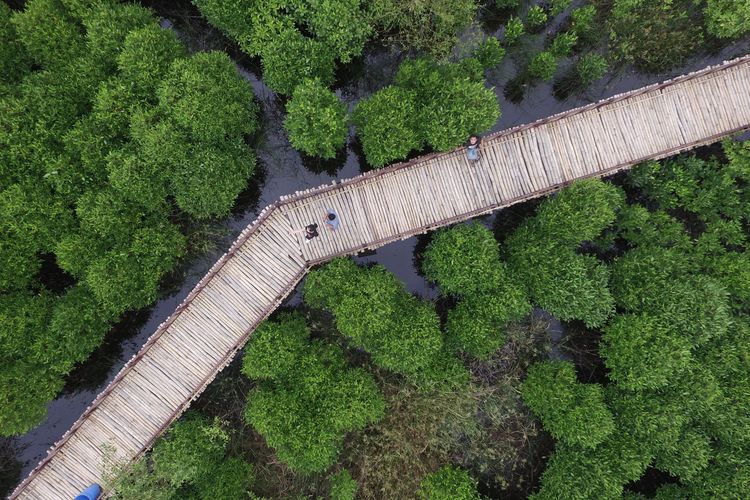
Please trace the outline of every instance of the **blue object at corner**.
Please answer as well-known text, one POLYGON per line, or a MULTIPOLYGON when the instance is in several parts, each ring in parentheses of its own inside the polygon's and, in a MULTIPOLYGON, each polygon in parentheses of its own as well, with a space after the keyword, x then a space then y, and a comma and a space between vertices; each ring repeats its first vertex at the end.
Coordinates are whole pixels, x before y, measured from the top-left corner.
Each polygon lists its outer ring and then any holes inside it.
POLYGON ((101 493, 101 485, 94 483, 87 488, 77 496, 76 496, 74 500, 96 500, 101 493))

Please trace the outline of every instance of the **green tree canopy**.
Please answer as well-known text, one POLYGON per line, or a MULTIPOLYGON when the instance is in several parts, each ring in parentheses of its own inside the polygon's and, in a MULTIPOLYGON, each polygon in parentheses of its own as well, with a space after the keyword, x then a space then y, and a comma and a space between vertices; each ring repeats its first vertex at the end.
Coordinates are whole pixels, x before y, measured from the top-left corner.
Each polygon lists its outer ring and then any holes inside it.
POLYGON ((615 429, 613 417, 605 404, 603 389, 597 384, 582 384, 577 381, 574 367, 570 362, 555 361, 537 363, 531 366, 522 387, 523 400, 539 418, 553 437, 569 445, 577 445, 587 448, 594 448, 610 435, 615 429))
POLYGON ((197 53, 188 58, 179 58, 174 60, 166 76, 159 85, 157 92, 161 111, 180 128, 187 131, 192 139, 208 143, 223 143, 227 136, 234 137, 253 133, 257 127, 256 108, 251 87, 240 77, 234 64, 225 53, 215 51, 197 53))
POLYGON ((370 352, 375 362, 381 366, 399 373, 414 376, 430 367, 436 360, 443 347, 439 318, 430 304, 422 302, 407 293, 394 275, 381 266, 364 268, 347 259, 337 259, 321 268, 308 273, 304 291, 305 302, 314 307, 326 308, 334 314, 338 330, 356 345, 370 352))
POLYGON ((417 129, 417 108, 416 97, 413 92, 399 87, 389 86, 377 92, 370 97, 359 102, 354 111, 353 120, 357 127, 357 133, 368 163, 375 167, 381 167, 396 159, 405 158, 410 152, 421 148, 422 140, 417 129))
POLYGON ((579 319, 591 327, 602 325, 613 312, 614 301, 608 287, 609 271, 595 257, 575 253, 581 243, 594 239, 616 220, 616 212, 624 201, 622 190, 598 180, 587 180, 575 183, 541 204, 535 217, 527 219, 505 242, 509 268, 526 286, 533 301, 560 319, 566 320, 579 319))
POLYGON ((315 341, 309 342, 309 330, 300 315, 282 315, 278 323, 263 325, 253 338, 243 361, 243 373, 250 375, 259 375, 269 380, 250 393, 245 413, 245 420, 256 429, 276 451, 278 456, 293 469, 305 474, 325 470, 334 462, 341 448, 345 432, 361 429, 381 418, 384 410, 384 402, 372 377, 362 370, 348 368, 342 352, 337 348, 315 341), (277 342, 282 343, 278 358, 273 359, 273 351, 278 348, 277 342))
POLYGON ((287 115, 284 121, 284 126, 288 132, 290 141, 295 148, 311 156, 316 156, 326 159, 332 159, 345 143, 348 135, 347 114, 346 106, 333 92, 328 89, 318 80, 305 80, 295 88, 291 100, 286 104, 287 115))
POLYGON ((75 57, 81 55, 85 48, 82 26, 66 10, 60 0, 31 0, 25 4, 23 12, 14 12, 10 18, 15 27, 18 38, 34 62, 45 68, 49 68, 66 63, 75 57))

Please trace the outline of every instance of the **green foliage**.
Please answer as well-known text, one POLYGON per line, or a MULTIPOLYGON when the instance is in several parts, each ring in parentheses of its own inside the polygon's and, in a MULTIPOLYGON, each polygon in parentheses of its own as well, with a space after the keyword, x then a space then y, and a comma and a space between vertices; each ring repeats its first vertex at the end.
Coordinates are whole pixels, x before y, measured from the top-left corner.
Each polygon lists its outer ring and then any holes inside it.
POLYGON ((582 56, 576 64, 576 71, 582 86, 588 86, 600 79, 605 75, 608 69, 608 64, 605 58, 599 54, 591 52, 582 56))
POLYGON ((691 345, 689 340, 681 336, 681 332, 674 332, 662 319, 644 314, 639 315, 622 315, 615 318, 605 329, 601 351, 605 364, 610 370, 609 377, 623 387, 635 390, 640 389, 654 389, 663 386, 686 369, 691 360, 690 351, 691 345))
POLYGON ((615 0, 609 18, 610 41, 618 58, 624 61, 633 63, 641 69, 651 72, 664 71, 680 64, 698 48, 703 44, 702 27, 689 15, 693 8, 693 0, 615 0))
POLYGON ((14 26, 11 22, 11 9, 4 3, 0 3, 0 82, 11 83, 17 82, 30 68, 30 61, 25 49, 18 39, 14 26))
POLYGON ((550 0, 551 14, 552 16, 556 16, 560 14, 569 7, 573 0, 550 0))
POLYGON ((117 464, 112 464, 105 474, 106 485, 111 489, 113 497, 122 500, 150 499, 165 500, 176 498, 245 498, 254 479, 252 466, 240 459, 225 457, 229 436, 218 420, 211 421, 198 414, 190 413, 171 426, 166 436, 157 441, 150 455, 123 469, 117 464))
POLYGON ((148 9, 135 4, 124 4, 103 2, 96 5, 87 16, 82 19, 86 32, 86 48, 91 57, 100 64, 113 67, 126 37, 130 32, 150 25, 157 26, 152 12, 148 9))
POLYGON ((509 10, 518 8, 520 4, 520 0, 495 0, 495 6, 499 9, 509 10))
POLYGON ((410 376, 415 376, 431 367, 438 359, 443 347, 438 317, 431 305, 420 301, 407 293, 400 282, 381 265, 363 269, 347 259, 336 259, 327 265, 308 274, 304 290, 304 301, 312 307, 322 307, 331 311, 335 317, 338 330, 352 340, 353 344, 370 352, 375 363, 385 368, 410 376))
POLYGON ((597 384, 582 384, 577 381, 574 367, 570 362, 555 361, 535 363, 529 370, 522 388, 523 401, 541 420, 545 428, 553 437, 569 445, 577 445, 587 448, 594 448, 606 439, 615 429, 613 416, 605 405, 602 388, 597 384))
POLYGON ((549 50, 550 53, 557 58, 561 58, 570 56, 578 40, 578 35, 573 31, 565 31, 557 34, 553 40, 549 50))
POLYGON ((11 16, 11 21, 15 28, 18 38, 34 62, 42 67, 49 68, 67 63, 77 56, 82 54, 85 46, 82 34, 82 28, 69 14, 58 0, 31 0, 25 4, 23 12, 14 12, 11 16))
POLYGON ((278 322, 264 322, 256 329, 246 349, 242 371, 248 378, 279 380, 293 372, 301 355, 307 346, 309 332, 302 316, 291 314, 280 315, 278 322))
POLYGON ((221 427, 218 421, 211 423, 200 417, 190 416, 181 420, 171 427, 166 438, 158 442, 154 447, 152 454, 154 473, 167 479, 173 486, 178 487, 188 482, 195 482, 208 476, 213 473, 213 468, 223 457, 225 448, 228 441, 228 435, 221 427))
POLYGON ((558 445, 549 461, 541 479, 541 489, 529 498, 535 500, 568 499, 572 500, 603 499, 618 499, 622 497, 624 483, 638 478, 648 464, 648 459, 644 459, 636 450, 637 446, 629 442, 609 442, 593 452, 573 446, 558 445))
POLYGON ((322 43, 316 40, 307 38, 294 29, 288 29, 268 37, 268 43, 261 49, 253 49, 253 52, 258 52, 261 57, 264 83, 277 92, 284 94, 291 94, 296 85, 303 79, 317 79, 326 85, 330 85, 334 78, 335 63, 332 55, 322 43))
POLYGON ((278 93, 291 94, 297 83, 306 78, 319 78, 324 85, 331 84, 336 59, 346 63, 361 54, 364 44, 372 33, 371 23, 360 0, 291 1, 264 2, 209 0, 193 0, 195 4, 209 21, 238 42, 243 51, 261 58, 265 83, 278 93))
POLYGON ((460 64, 446 63, 436 63, 431 60, 422 58, 406 61, 402 63, 396 76, 396 86, 414 92, 417 107, 415 121, 420 133, 422 140, 438 150, 444 151, 452 149, 461 144, 471 135, 480 133, 493 125, 500 115, 499 106, 494 92, 490 89, 485 88, 481 73, 471 69, 480 67, 479 63, 472 59, 466 60, 460 64))
POLYGON ((0 375, 0 408, 4 408, 0 415, 0 431, 4 436, 21 435, 43 422, 47 415, 47 402, 53 399, 64 386, 64 379, 56 373, 49 371, 42 365, 24 360, 3 358, 4 365, 0 375))
POLYGON ((578 37, 579 45, 590 46, 598 41, 600 34, 600 30, 596 18, 597 14, 595 5, 587 5, 574 9, 571 13, 571 29, 578 37))
POLYGON ((597 180, 588 180, 575 183, 541 205, 535 217, 528 219, 507 239, 505 244, 510 269, 527 288, 533 301, 562 320, 579 319, 591 327, 601 325, 613 313, 614 301, 608 287, 609 270, 593 257, 575 254, 575 250, 585 241, 593 240, 616 219, 615 212, 623 202, 623 193, 618 188, 597 180))
POLYGON ((430 243, 425 251, 422 266, 425 276, 428 280, 438 282, 443 293, 453 295, 470 295, 489 291, 499 286, 508 279, 505 265, 501 262, 498 245, 491 231, 476 222, 454 226, 449 229, 442 229, 435 232, 430 243))
POLYGON ((130 244, 116 247, 94 260, 86 271, 85 281, 102 308, 109 314, 114 317, 127 310, 137 309, 146 306, 155 300, 158 290, 158 285, 163 275, 174 266, 178 258, 185 253, 185 239, 175 226, 166 222, 159 226, 142 228, 134 232, 130 244))
POLYGON ((330 485, 329 498, 332 500, 354 500, 357 489, 357 482, 352 477, 348 470, 342 470, 329 477, 330 485))
POLYGON ((468 472, 462 469, 451 466, 445 466, 437 471, 426 476, 422 482, 420 488, 417 493, 418 498, 425 500, 478 500, 481 498, 477 489, 476 481, 472 479, 468 472))
POLYGON ((706 19, 706 23, 707 31, 712 35, 719 38, 738 38, 746 34, 750 29, 750 3, 746 0, 707 0, 704 15, 706 19))
POLYGON ((532 78, 536 78, 548 81, 552 80, 557 69, 557 60, 554 54, 550 51, 542 51, 532 58, 529 63, 527 71, 532 78))
POLYGON ((348 135, 347 114, 346 105, 331 91, 324 86, 317 80, 306 80, 295 88, 291 100, 286 104, 287 115, 284 121, 284 126, 289 134, 290 141, 295 148, 309 155, 316 156, 326 159, 331 159, 335 157, 337 152, 345 143, 348 135))
POLYGON ((723 218, 736 219, 747 218, 746 208, 747 202, 742 196, 742 190, 737 189, 736 180, 737 172, 734 168, 724 169, 716 159, 704 160, 691 155, 682 155, 676 158, 659 163, 654 161, 644 163, 635 168, 628 176, 628 183, 641 190, 665 209, 682 208, 694 213, 703 221, 710 222, 723 218))
POLYGON ((396 159, 406 157, 410 151, 421 148, 422 141, 416 127, 417 107, 416 98, 414 92, 398 87, 390 86, 377 92, 370 97, 358 103, 353 114, 353 118, 368 163, 375 167, 383 166, 396 159))
POLYGON ((515 45, 526 32, 523 22, 517 16, 512 16, 506 23, 504 31, 504 42, 507 47, 515 45))
POLYGON ((511 282, 502 285, 483 294, 472 295, 462 299, 455 308, 449 311, 445 328, 446 335, 445 342, 449 348, 460 351, 480 359, 486 359, 504 345, 506 338, 505 328, 509 322, 522 318, 531 311, 531 306, 523 289, 511 282))
POLYGON ((508 322, 524 316, 530 311, 530 305, 524 291, 509 275, 505 265, 501 262, 497 244, 491 232, 479 224, 471 223, 436 232, 425 253, 423 269, 427 278, 438 282, 443 293, 463 297, 456 308, 449 312, 446 327, 446 343, 452 350, 459 350, 481 359, 487 357, 503 345, 505 340, 504 327, 508 322))
POLYGON ((229 133, 234 136, 254 133, 257 127, 256 107, 253 101, 254 96, 250 87, 239 75, 234 64, 224 52, 200 52, 187 59, 176 59, 171 65, 168 73, 159 86, 157 93, 162 111, 179 127, 187 131, 192 139, 212 143, 221 143, 229 133))
POLYGON ((458 41, 458 34, 470 25, 476 14, 477 2, 473 0, 434 0, 427 2, 416 0, 370 0, 368 7, 368 13, 379 37, 406 50, 414 50, 427 53, 436 58, 445 58, 458 41))
POLYGON ((208 146, 197 152, 175 170, 171 183, 177 205, 188 214, 200 219, 226 215, 234 204, 238 196, 247 186, 247 180, 254 170, 256 162, 254 154, 241 137, 236 137, 232 142, 227 141, 222 147, 215 148, 208 146))
MULTIPOLYGON (((157 23, 152 23, 142 28, 131 31, 125 36, 121 51, 117 57, 117 66, 124 79, 135 84, 141 93, 145 96, 153 96, 157 87, 168 71, 171 64, 177 59, 185 56, 185 49, 176 37, 173 30, 162 29, 157 23)), ((246 99, 246 95, 240 95, 241 99, 246 99)))
POLYGON ((488 37, 475 49, 473 56, 477 59, 484 69, 489 69, 498 66, 504 57, 505 55, 505 50, 502 46, 498 38, 494 37, 488 37))
POLYGON ((215 467, 211 473, 202 476, 202 480, 196 481, 196 489, 200 498, 207 499, 221 499, 244 498, 253 482, 253 466, 250 464, 238 458, 227 458, 215 467))
POLYGON ((528 11, 526 15, 525 25, 531 33, 535 33, 541 30, 546 24, 548 20, 548 15, 544 8, 539 5, 533 5, 528 11))
POLYGON ((295 470, 305 474, 323 471, 335 461, 346 432, 361 429, 383 417, 384 404, 373 378, 363 370, 347 368, 343 353, 337 348, 317 342, 308 343, 309 332, 304 322, 298 315, 284 316, 281 323, 263 327, 257 342, 252 342, 243 362, 243 371, 247 374, 260 374, 265 377, 273 377, 273 381, 264 383, 250 393, 244 419, 255 428, 276 451, 278 457, 295 470), (281 338, 283 330, 303 346, 286 346, 283 360, 276 365, 271 359, 272 343, 281 338))
POLYGON ((168 209, 175 203, 186 212, 201 218, 226 213, 254 168, 254 159, 242 137, 257 127, 252 94, 227 56, 208 53, 184 60, 185 51, 171 30, 162 30, 148 8, 110 1, 32 0, 22 10, 11 13, 3 3, 0 9, 0 40, 15 56, 0 51, 0 67, 12 61, 17 70, 4 74, 0 110, 0 290, 47 304, 45 316, 13 355, 19 366, 7 377, 19 385, 4 392, 0 420, 11 421, 2 433, 21 433, 41 420, 46 402, 60 389, 62 377, 98 347, 112 323, 126 310, 145 307, 156 298, 162 278, 185 252, 185 239, 170 220, 185 220, 184 214, 168 209), (38 277, 43 262, 56 264, 78 281, 67 289, 48 294, 40 282, 53 272, 38 277))

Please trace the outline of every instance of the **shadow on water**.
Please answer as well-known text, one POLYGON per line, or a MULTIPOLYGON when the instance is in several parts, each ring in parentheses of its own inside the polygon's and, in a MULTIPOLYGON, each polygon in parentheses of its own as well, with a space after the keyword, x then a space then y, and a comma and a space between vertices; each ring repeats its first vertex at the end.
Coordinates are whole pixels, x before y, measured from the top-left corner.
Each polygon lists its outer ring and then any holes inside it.
MULTIPOLYGON (((241 230, 254 220, 262 208, 274 202, 282 195, 329 183, 334 179, 355 176, 365 169, 359 142, 351 136, 346 149, 331 162, 315 162, 303 158, 291 147, 283 127, 284 101, 262 83, 258 60, 242 54, 236 44, 207 25, 193 5, 186 0, 177 1, 143 1, 165 19, 162 26, 173 27, 191 50, 225 50, 236 62, 240 72, 254 88, 262 112, 263 129, 255 146, 258 158, 258 173, 238 199, 237 205, 229 218, 219 224, 225 231, 217 233, 215 248, 191 260, 169 285, 170 291, 150 309, 132 313, 117 325, 91 359, 77 367, 69 377, 64 391, 48 405, 48 416, 42 424, 20 437, 0 440, 0 484, 9 477, 23 478, 45 456, 48 448, 58 440, 162 322, 170 315, 241 230)), ((517 71, 510 57, 488 75, 488 85, 494 86, 503 114, 491 131, 496 131, 532 121, 619 93, 646 85, 745 53, 748 43, 725 48, 711 56, 697 57, 680 69, 662 75, 647 75, 625 72, 595 85, 585 94, 559 101, 553 97, 550 85, 545 83, 526 89, 523 100, 515 103, 504 97, 502 89, 517 71)), ((402 56, 379 47, 368 50, 358 62, 338 74, 336 93, 352 108, 358 101, 391 82, 402 56)), ((428 237, 417 237, 393 243, 355 259, 359 263, 378 262, 394 272, 410 291, 431 300, 439 296, 438 290, 420 275, 418 261, 428 237)), ((500 238, 520 222, 535 202, 514 206, 486 219, 500 238)), ((292 306, 300 303, 299 286, 285 304, 292 306)), ((499 18, 486 18, 484 27, 494 30, 499 18)))

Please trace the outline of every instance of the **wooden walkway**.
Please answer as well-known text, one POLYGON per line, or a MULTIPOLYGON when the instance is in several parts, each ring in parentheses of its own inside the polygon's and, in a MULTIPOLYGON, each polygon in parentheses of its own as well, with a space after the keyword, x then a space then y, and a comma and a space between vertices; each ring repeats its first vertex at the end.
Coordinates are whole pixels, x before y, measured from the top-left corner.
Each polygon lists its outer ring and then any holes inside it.
POLYGON ((484 140, 482 157, 477 165, 468 165, 463 150, 427 156, 333 184, 288 196, 266 208, 192 291, 172 316, 161 326, 13 494, 10 498, 69 499, 92 482, 101 482, 102 445, 116 448, 115 457, 128 461, 140 456, 182 413, 242 347, 252 332, 288 295, 311 266, 338 256, 385 244, 548 193, 580 178, 608 175, 648 159, 666 157, 750 127, 750 55, 746 57, 489 136, 484 140), (337 209, 342 224, 337 232, 322 231, 321 236, 304 245, 301 235, 289 233, 322 218, 327 208, 337 209))

